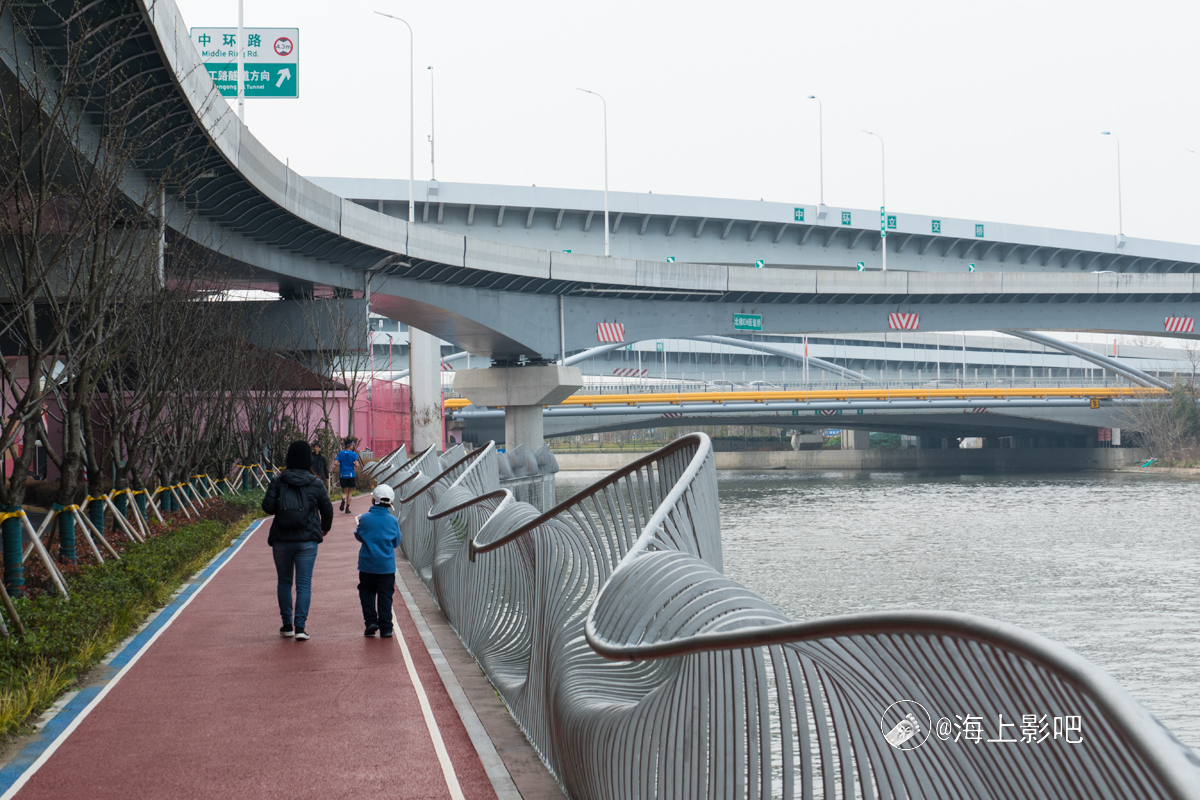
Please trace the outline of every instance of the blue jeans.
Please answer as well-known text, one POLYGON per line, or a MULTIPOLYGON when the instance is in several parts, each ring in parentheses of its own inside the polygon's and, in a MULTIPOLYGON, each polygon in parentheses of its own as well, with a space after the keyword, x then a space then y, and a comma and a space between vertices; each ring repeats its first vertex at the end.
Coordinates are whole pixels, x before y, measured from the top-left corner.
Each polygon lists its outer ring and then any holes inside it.
POLYGON ((278 577, 277 592, 281 616, 284 625, 293 624, 297 628, 305 628, 311 597, 312 575, 318 550, 318 542, 281 542, 272 545, 274 561, 278 577), (296 597, 294 616, 292 598, 293 572, 295 577, 296 597))

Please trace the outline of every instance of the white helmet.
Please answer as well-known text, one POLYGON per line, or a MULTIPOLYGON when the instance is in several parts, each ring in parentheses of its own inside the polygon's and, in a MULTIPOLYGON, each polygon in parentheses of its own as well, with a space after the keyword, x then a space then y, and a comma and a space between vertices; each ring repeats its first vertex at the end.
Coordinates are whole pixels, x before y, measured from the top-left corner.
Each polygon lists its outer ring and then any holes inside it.
POLYGON ((372 492, 372 499, 378 504, 391 506, 393 503, 395 494, 392 488, 385 484, 378 484, 372 492))

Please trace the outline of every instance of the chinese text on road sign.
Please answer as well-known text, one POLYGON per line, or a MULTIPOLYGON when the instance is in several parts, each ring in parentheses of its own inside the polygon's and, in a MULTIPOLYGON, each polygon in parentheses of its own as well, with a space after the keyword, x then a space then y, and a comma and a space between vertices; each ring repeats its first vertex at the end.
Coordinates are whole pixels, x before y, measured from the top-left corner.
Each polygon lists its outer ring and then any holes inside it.
POLYGON ((191 37, 209 74, 223 97, 237 97, 237 61, 239 48, 244 48, 244 93, 246 98, 298 98, 298 28, 243 28, 244 42, 237 42, 237 28, 191 28, 191 37))
POLYGON ((762 331, 762 316, 750 314, 733 314, 734 330, 762 331))

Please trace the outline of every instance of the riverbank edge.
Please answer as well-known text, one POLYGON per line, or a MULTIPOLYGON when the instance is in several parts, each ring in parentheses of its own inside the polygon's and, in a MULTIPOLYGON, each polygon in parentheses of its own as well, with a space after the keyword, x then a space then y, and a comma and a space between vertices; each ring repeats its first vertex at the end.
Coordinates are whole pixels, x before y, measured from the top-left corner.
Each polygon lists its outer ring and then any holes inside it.
MULTIPOLYGON (((715 468, 724 470, 869 471, 950 471, 989 472, 1121 471, 1147 473, 1151 471, 1135 468, 1149 457, 1142 448, 1068 448, 945 450, 889 449, 868 450, 834 450, 735 452, 714 452, 715 468)), ((618 470, 652 451, 635 453, 554 453, 561 471, 618 470)), ((1168 469, 1154 470, 1154 474, 1167 473, 1168 469)))

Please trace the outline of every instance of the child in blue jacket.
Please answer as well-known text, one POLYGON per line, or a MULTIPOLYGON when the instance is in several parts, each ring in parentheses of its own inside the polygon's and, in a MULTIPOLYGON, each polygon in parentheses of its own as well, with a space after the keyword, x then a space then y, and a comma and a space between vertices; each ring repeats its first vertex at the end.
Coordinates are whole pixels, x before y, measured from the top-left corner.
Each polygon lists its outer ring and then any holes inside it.
POLYGON ((368 512, 359 517, 355 538, 362 543, 358 559, 359 577, 358 590, 365 623, 364 636, 373 637, 379 631, 382 638, 391 638, 393 634, 392 606, 395 583, 395 548, 399 546, 401 534, 397 520, 390 514, 395 492, 388 486, 381 484, 372 493, 372 505, 368 512))

